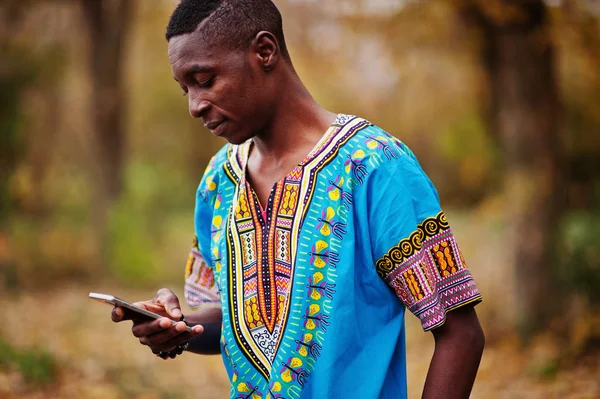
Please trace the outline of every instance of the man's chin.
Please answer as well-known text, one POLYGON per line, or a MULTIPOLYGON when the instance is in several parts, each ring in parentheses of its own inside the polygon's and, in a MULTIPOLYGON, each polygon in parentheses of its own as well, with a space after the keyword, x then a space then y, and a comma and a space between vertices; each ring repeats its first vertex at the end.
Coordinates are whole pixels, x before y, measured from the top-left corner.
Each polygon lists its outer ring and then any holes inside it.
POLYGON ((244 143, 252 137, 251 135, 245 135, 241 134, 243 135, 220 136, 225 139, 231 144, 235 145, 239 145, 244 143))

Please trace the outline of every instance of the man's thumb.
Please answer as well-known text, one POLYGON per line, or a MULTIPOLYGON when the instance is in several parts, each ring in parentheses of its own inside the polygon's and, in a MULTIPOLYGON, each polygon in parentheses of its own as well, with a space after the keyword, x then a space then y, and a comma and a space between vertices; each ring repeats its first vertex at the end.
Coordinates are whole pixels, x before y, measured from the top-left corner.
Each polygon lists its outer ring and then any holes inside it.
POLYGON ((179 319, 182 315, 179 302, 177 298, 173 296, 171 296, 166 300, 165 304, 165 308, 167 312, 171 317, 175 319, 179 319))

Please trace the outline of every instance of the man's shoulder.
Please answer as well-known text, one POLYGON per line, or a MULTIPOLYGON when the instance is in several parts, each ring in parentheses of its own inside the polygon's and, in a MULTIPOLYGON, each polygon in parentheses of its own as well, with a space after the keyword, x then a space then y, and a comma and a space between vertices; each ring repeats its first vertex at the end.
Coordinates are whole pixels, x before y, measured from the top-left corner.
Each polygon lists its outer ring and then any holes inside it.
POLYGON ((216 198, 221 194, 223 181, 227 179, 224 176, 225 167, 233 151, 235 146, 227 143, 210 159, 199 184, 197 190, 197 206, 203 203, 214 203, 216 198))
POLYGON ((363 164, 371 169, 377 169, 388 166, 397 168, 398 164, 413 163, 419 164, 416 157, 410 148, 402 141, 397 137, 375 124, 363 118, 358 117, 354 117, 346 122, 345 129, 357 127, 351 136, 347 139, 342 147, 343 149, 340 154, 347 165, 354 166, 359 164, 363 164))
POLYGON ((227 142, 220 150, 215 153, 210 160, 204 173, 205 176, 212 173, 217 173, 221 170, 228 160, 235 146, 227 142))

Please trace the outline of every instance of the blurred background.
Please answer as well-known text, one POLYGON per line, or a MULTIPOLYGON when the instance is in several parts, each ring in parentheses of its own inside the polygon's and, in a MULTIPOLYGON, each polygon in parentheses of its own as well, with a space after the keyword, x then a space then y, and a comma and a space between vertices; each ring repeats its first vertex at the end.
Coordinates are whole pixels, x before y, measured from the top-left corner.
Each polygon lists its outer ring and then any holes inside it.
MULTIPOLYGON (((485 300, 477 309, 488 341, 472 398, 599 398, 600 389, 600 0, 432 0, 428 1, 388 0, 275 0, 284 17, 284 28, 294 65, 316 100, 331 111, 361 115, 408 143, 438 189, 444 207, 485 300)), ((172 78, 166 54, 165 26, 177 0, 4 0, 0 5, 0 304, 0 397, 16 398, 228 398, 228 382, 219 357, 184 356, 164 362, 130 336, 130 325, 111 323, 109 308, 86 298, 89 291, 107 292, 132 301, 152 298, 157 288, 167 286, 181 294, 185 261, 192 241, 194 192, 209 159, 223 144, 188 115, 187 101, 172 78)), ((423 334, 414 316, 407 316, 409 397, 419 398, 433 348, 432 334, 423 334)))

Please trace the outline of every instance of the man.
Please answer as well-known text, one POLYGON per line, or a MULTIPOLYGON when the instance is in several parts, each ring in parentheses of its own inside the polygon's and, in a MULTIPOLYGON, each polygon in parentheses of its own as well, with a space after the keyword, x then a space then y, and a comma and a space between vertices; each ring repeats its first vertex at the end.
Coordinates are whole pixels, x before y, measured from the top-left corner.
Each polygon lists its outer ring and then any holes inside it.
MULTIPOLYGON (((328 112, 313 100, 294 70, 285 44, 280 13, 270 0, 182 0, 174 12, 167 27, 168 55, 174 77, 188 98, 190 115, 203 120, 207 129, 230 142, 212 158, 197 191, 195 215, 196 240, 186 270, 185 294, 189 305, 197 311, 184 319, 194 330, 187 334, 182 319, 178 298, 168 289, 161 289, 153 300, 137 304, 167 316, 153 322, 134 320, 133 335, 159 355, 173 357, 184 350, 196 353, 221 353, 231 381, 231 398, 398 398, 407 396, 406 381, 404 311, 407 307, 435 337, 435 351, 422 396, 429 398, 468 398, 485 342, 473 305, 482 300, 438 202, 437 193, 408 146, 362 118, 328 112)), ((113 321, 130 319, 122 308, 113 309, 113 321)))

